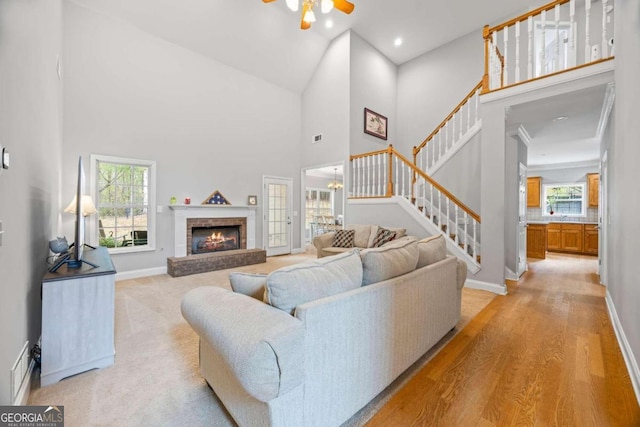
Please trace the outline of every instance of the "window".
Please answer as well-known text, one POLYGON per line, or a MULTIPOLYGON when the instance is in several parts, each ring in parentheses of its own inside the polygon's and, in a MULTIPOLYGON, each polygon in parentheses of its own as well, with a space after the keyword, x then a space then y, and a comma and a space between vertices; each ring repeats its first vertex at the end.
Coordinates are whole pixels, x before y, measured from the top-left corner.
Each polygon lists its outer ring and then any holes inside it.
POLYGON ((96 155, 91 155, 92 187, 93 195, 98 213, 93 225, 93 240, 97 245, 106 247, 113 253, 153 250, 155 246, 155 162, 151 161, 96 155))
POLYGON ((550 215, 552 211, 556 214, 571 216, 586 216, 585 187, 585 183, 575 183, 573 184, 555 184, 543 186, 543 196, 544 204, 543 211, 545 215, 550 215))
POLYGON ((305 227, 308 238, 313 238, 317 231, 312 228, 316 226, 318 216, 333 216, 333 196, 334 192, 330 190, 307 188, 306 193, 305 218, 305 227))

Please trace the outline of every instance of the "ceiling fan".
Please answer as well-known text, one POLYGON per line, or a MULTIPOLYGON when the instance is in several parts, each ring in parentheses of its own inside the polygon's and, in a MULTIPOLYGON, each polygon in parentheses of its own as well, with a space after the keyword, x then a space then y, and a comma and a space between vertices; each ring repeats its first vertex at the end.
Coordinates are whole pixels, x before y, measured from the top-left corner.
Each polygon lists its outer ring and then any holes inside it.
MULTIPOLYGON (((354 4, 346 0, 302 0, 301 29, 305 30, 311 28, 311 23, 316 21, 313 9, 320 1, 322 13, 328 13, 331 9, 335 8, 349 15, 354 9, 354 4)), ((298 11, 299 7, 299 0, 286 0, 287 5, 293 12, 298 11)), ((263 0, 264 3, 269 3, 277 0, 263 0)))

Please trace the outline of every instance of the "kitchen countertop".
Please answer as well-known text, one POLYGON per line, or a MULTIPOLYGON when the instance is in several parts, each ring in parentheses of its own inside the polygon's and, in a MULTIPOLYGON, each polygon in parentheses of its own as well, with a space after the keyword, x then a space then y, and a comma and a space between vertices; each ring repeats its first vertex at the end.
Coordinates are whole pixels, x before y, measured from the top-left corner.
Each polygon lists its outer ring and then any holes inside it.
POLYGON ((528 220, 527 223, 530 224, 537 224, 546 225, 550 223, 561 223, 578 224, 595 225, 599 224, 597 222, 587 221, 564 220, 563 220, 528 220))

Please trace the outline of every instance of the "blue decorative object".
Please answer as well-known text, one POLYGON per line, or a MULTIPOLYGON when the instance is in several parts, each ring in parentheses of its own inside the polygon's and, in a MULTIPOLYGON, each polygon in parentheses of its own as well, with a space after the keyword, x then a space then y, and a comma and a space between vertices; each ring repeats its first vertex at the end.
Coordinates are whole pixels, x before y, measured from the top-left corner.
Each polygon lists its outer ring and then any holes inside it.
POLYGON ((216 190, 208 196, 206 200, 201 203, 204 204, 208 204, 227 205, 231 205, 231 204, 225 196, 217 190, 216 190))
POLYGON ((66 239, 66 237, 57 237, 56 239, 49 241, 49 247, 52 252, 56 254, 64 253, 64 252, 68 251, 69 247, 69 245, 66 239))

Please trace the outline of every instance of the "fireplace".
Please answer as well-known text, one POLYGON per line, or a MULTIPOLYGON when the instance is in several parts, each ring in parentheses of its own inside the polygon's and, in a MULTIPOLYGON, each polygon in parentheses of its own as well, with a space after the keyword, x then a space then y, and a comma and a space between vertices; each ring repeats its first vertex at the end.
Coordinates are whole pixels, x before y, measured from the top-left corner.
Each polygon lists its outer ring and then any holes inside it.
POLYGON ((212 227, 192 227, 191 254, 197 254, 229 250, 240 249, 240 226, 214 226, 212 227))
POLYGON ((233 218, 225 217, 223 218, 187 218, 186 225, 187 255, 191 255, 230 250, 241 249, 246 249, 247 218, 233 218))

